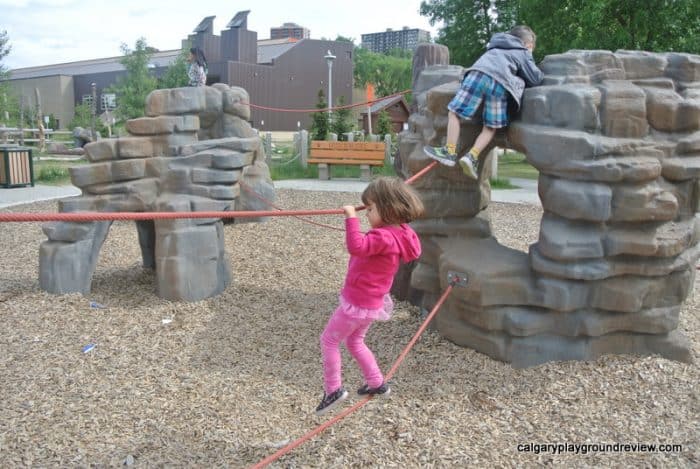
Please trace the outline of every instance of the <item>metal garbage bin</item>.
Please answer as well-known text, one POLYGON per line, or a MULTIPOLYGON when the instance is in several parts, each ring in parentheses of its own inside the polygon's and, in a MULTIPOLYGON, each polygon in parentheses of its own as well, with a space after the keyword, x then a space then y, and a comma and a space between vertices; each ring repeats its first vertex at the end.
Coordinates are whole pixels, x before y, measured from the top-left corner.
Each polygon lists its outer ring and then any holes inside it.
POLYGON ((33 149, 14 145, 0 145, 0 187, 9 188, 29 185, 34 186, 34 179, 32 153, 33 149))

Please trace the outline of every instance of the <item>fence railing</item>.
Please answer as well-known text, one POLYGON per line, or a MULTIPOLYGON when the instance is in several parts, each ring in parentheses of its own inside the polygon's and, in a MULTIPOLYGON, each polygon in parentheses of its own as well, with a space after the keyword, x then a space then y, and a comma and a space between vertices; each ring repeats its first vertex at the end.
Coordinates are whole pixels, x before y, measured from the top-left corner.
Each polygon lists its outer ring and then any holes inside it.
MULTIPOLYGON (((41 142, 41 137, 42 129, 34 128, 24 128, 0 127, 0 143, 6 144, 13 143, 19 143, 23 144, 32 143, 37 143, 41 142)), ((51 143, 54 139, 51 137, 62 135, 72 135, 72 131, 63 130, 43 129, 44 143, 51 143)))

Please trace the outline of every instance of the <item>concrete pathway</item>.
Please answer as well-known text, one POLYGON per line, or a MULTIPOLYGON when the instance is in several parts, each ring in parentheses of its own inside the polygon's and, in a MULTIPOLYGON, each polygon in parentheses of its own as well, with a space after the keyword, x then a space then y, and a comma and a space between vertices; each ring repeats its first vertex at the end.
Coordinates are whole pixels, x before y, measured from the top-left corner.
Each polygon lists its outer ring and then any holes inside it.
MULTIPOLYGON (((29 203, 75 196, 81 194, 80 189, 71 185, 63 186, 35 185, 34 187, 0 188, 0 208, 29 203)), ((296 179, 274 181, 275 188, 286 189, 318 191, 350 192, 361 193, 368 183, 354 179, 334 179, 325 181, 316 179, 296 179)), ((540 206, 540 202, 537 191, 537 180, 510 178, 511 183, 520 187, 516 189, 500 189, 492 190, 492 201, 498 202, 528 204, 540 206)))
MULTIPOLYGON (((354 179, 335 179, 329 180, 307 179, 295 179, 293 180, 280 180, 274 182, 276 188, 287 189, 322 191, 351 192, 362 192, 368 183, 354 179)), ((492 189, 492 201, 497 202, 528 204, 541 206, 537 190, 537 181, 528 179, 510 178, 512 184, 519 187, 518 189, 492 189)))
POLYGON ((0 188, 0 208, 10 207, 11 206, 41 201, 57 199, 79 195, 82 193, 80 189, 71 185, 63 186, 36 185, 33 187, 29 186, 25 187, 7 188, 0 188))

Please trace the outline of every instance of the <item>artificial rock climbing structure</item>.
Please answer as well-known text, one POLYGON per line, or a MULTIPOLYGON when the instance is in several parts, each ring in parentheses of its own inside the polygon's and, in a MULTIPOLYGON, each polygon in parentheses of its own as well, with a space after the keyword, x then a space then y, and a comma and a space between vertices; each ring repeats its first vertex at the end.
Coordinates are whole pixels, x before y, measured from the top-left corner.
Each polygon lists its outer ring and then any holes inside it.
MULTIPOLYGON (((85 150, 90 164, 69 169, 73 184, 82 189, 82 196, 63 200, 58 204, 61 212, 97 211, 102 212, 166 212, 250 210, 268 209, 251 193, 272 201, 274 192, 260 139, 249 124, 250 114, 248 93, 240 88, 215 83, 212 87, 180 88, 153 91, 146 99, 146 117, 126 121, 128 137, 101 140, 86 145, 85 150)), ((223 224, 221 219, 180 219, 136 222, 144 266, 156 270, 158 295, 166 299, 194 301, 217 295, 230 283, 231 275, 223 241, 223 224)), ((40 286, 53 293, 88 292, 99 253, 112 222, 95 222, 87 223, 59 222, 43 225, 48 239, 40 248, 40 286)))
MULTIPOLYGON (((467 288, 455 288, 433 324, 444 337, 517 366, 529 366, 552 360, 593 359, 606 353, 658 354, 675 360, 690 360, 690 347, 677 329, 680 307, 693 288, 700 238, 700 56, 677 53, 659 54, 634 51, 574 51, 546 57, 540 65, 546 76, 543 86, 526 89, 520 113, 506 131, 499 133, 494 144, 523 152, 540 173, 539 192, 544 212, 538 241, 525 253, 502 246, 492 235, 488 211, 490 162, 481 160, 481 176, 477 182, 464 176, 459 168, 438 167, 414 183, 426 205, 426 218, 413 223, 423 243, 424 254, 411 273, 400 272, 393 290, 429 309, 447 285, 449 271, 465 272, 470 277, 467 288)), ((440 45, 422 45, 414 58, 414 109, 408 129, 401 134, 397 168, 407 177, 429 164, 422 146, 444 144, 447 121, 447 104, 458 88, 464 68, 447 65, 449 53, 440 45)), ((458 148, 466 152, 482 127, 479 121, 463 122, 458 148)))

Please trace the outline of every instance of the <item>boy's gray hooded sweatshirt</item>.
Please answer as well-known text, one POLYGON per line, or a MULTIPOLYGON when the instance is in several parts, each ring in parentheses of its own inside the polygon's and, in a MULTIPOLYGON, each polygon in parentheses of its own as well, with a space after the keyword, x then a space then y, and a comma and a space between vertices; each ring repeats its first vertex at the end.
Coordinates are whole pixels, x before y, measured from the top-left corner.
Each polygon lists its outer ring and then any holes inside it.
POLYGON ((531 53, 519 38, 507 33, 495 33, 487 45, 487 50, 467 71, 475 70, 485 73, 504 86, 519 107, 525 86, 538 86, 543 80, 544 74, 536 65, 531 53))

